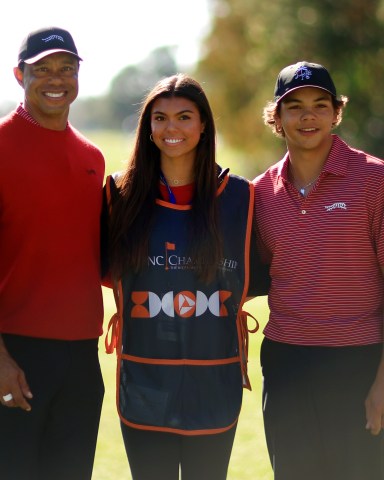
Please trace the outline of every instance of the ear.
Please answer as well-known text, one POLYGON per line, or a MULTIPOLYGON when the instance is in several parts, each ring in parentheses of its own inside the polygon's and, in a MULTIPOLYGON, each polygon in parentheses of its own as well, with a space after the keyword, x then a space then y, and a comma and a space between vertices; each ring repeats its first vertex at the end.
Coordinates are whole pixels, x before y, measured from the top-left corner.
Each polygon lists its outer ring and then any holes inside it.
POLYGON ((24 73, 23 72, 19 67, 14 67, 13 71, 16 79, 20 86, 24 87, 23 80, 24 73))
POLYGON ((334 112, 333 120, 332 125, 334 127, 335 127, 337 123, 339 114, 340 113, 340 109, 336 109, 335 107, 334 112))
POLYGON ((204 133, 205 129, 205 123, 204 121, 201 125, 201 133, 204 133))
POLYGON ((281 123, 281 119, 280 119, 279 115, 276 114, 274 117, 275 124, 277 129, 281 129, 282 127, 281 123))

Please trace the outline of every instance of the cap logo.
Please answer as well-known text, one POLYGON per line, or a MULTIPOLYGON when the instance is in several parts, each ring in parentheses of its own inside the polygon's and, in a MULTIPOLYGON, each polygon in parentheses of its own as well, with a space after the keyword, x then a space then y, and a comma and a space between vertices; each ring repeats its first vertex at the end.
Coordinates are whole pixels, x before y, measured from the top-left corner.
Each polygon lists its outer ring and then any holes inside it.
POLYGON ((312 71, 307 67, 306 66, 302 66, 296 71, 294 79, 295 78, 297 81, 298 79, 303 80, 309 80, 312 75, 312 71))
POLYGON ((56 35, 52 35, 50 36, 42 39, 42 42, 43 40, 46 44, 47 43, 53 40, 59 40, 64 43, 64 40, 62 36, 56 35))

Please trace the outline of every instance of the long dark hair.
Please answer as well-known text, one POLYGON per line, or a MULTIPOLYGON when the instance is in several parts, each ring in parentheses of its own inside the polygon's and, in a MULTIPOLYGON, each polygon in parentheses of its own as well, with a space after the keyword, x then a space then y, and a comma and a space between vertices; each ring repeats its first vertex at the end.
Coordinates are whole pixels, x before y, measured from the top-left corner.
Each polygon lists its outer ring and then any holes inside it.
POLYGON ((192 78, 184 74, 176 74, 158 82, 142 103, 135 139, 134 148, 126 170, 116 181, 119 193, 113 204, 110 220, 110 267, 115 278, 119 278, 128 270, 137 272, 147 264, 149 238, 151 222, 157 197, 160 172, 160 151, 150 139, 151 131, 151 112, 153 104, 158 98, 182 97, 190 100, 197 106, 201 119, 205 126, 202 136, 197 146, 194 167, 195 191, 192 205, 191 242, 189 249, 196 263, 197 274, 202 281, 207 282, 213 279, 221 256, 221 243, 218 230, 217 195, 216 135, 214 120, 208 100, 200 84, 192 78))

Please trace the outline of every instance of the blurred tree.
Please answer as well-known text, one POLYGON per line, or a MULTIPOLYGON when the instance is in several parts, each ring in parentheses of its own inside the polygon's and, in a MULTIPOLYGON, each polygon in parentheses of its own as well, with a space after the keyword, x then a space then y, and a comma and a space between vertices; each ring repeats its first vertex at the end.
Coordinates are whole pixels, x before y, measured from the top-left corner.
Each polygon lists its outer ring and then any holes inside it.
POLYGON ((246 160, 250 177, 278 160, 286 145, 276 139, 262 121, 262 110, 268 100, 272 100, 275 82, 278 73, 284 66, 303 60, 324 64, 333 76, 339 93, 350 98, 339 133, 355 147, 365 149, 376 156, 384 157, 384 97, 379 89, 384 77, 384 38, 383 34, 384 12, 384 0, 277 0, 210 0, 213 14, 211 31, 203 42, 201 59, 197 66, 195 76, 204 84, 218 121, 218 129, 229 145, 240 152, 239 157, 246 160))
POLYGON ((94 98, 78 99, 71 108, 71 121, 77 128, 85 130, 102 129, 132 131, 136 128, 138 113, 141 103, 148 90, 152 88, 159 79, 178 72, 174 52, 174 47, 164 46, 153 51, 141 62, 135 65, 130 65, 123 69, 112 81, 108 93, 104 96, 94 98))
POLYGON ((84 98, 79 98, 71 105, 70 114, 70 121, 75 127, 81 130, 96 130, 105 129, 110 130, 114 128, 114 121, 110 103, 106 95, 84 98))
POLYGON ((159 79, 178 72, 175 60, 174 51, 173 47, 165 46, 157 49, 150 53, 148 57, 142 62, 136 65, 128 66, 117 75, 113 80, 111 84, 108 99, 110 102, 114 120, 114 126, 129 131, 136 129, 137 119, 137 114, 143 99, 149 91, 159 79))

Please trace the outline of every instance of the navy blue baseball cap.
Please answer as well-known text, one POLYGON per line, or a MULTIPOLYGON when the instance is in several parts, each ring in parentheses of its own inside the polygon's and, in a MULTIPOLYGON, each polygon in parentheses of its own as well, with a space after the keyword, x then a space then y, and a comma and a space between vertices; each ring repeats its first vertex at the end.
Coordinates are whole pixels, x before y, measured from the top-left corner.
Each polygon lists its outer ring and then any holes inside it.
POLYGON ((336 89, 332 79, 329 73, 325 67, 319 64, 302 61, 295 64, 285 67, 279 74, 276 82, 274 96, 275 102, 279 102, 284 97, 288 94, 297 89, 305 87, 314 87, 322 89, 328 92, 334 97, 336 97, 336 89))
POLYGON ((82 60, 79 56, 75 43, 70 33, 64 29, 56 27, 46 27, 34 31, 28 34, 23 40, 19 50, 18 59, 19 64, 23 62, 28 64, 32 64, 51 54, 59 52, 67 52, 82 60))

